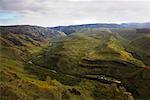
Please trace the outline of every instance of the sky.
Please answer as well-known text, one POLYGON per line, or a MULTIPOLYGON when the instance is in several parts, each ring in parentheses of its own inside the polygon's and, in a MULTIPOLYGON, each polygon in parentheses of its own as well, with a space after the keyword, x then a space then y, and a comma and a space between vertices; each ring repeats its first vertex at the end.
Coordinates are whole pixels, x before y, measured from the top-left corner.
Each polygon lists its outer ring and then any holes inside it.
POLYGON ((73 25, 78 24, 101 23, 120 23, 137 22, 141 22, 139 23, 146 22, 150 22, 150 0, 0 0, 0 25, 29 25, 50 26, 73 25))

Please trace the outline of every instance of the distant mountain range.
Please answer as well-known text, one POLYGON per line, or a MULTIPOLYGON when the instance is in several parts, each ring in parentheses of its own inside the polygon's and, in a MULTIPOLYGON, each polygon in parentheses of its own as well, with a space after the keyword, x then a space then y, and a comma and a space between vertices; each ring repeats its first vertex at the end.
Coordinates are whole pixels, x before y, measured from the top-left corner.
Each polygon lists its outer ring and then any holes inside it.
POLYGON ((150 22, 145 22, 147 23, 129 23, 115 24, 100 23, 92 24, 88 24, 76 25, 62 26, 50 27, 48 28, 52 29, 56 30, 61 31, 67 34, 70 34, 81 29, 86 28, 150 28, 150 22))

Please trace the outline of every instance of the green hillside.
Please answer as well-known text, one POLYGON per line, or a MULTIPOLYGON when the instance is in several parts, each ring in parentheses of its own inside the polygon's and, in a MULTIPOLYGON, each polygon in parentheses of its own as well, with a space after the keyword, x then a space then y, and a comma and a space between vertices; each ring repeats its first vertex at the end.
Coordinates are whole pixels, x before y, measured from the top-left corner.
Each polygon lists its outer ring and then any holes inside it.
MULTIPOLYGON (((28 27, 30 31, 30 32, 26 34, 26 32, 21 34, 22 33, 16 33, 17 30, 18 32, 18 26, 17 29, 10 29, 14 31, 10 32, 6 30, 2 32, 1 30, 0 45, 1 43, 0 50, 0 74, 1 72, 0 78, 1 76, 0 85, 1 89, 0 93, 1 97, 1 100, 35 100, 63 100, 61 99, 70 100, 90 100, 103 98, 108 99, 121 100, 125 99, 126 100, 132 100, 133 98, 131 94, 125 91, 127 90, 122 87, 118 88, 115 84, 111 84, 111 85, 98 82, 93 80, 83 79, 82 78, 66 74, 49 69, 43 67, 43 65, 38 65, 33 63, 32 60, 36 58, 35 55, 39 55, 40 52, 45 50, 50 47, 46 45, 51 45, 51 42, 48 43, 49 39, 52 41, 54 40, 49 38, 53 38, 51 36, 44 38, 46 36, 44 36, 39 35, 42 37, 37 36, 37 32, 36 28, 33 32, 32 28, 28 27)), ((67 39, 64 37, 56 37, 55 35, 55 40, 67 39)), ((27 31, 23 29, 22 29, 22 31, 27 31)))
POLYGON ((40 55, 34 59, 39 65, 42 65, 48 68, 53 69, 60 71, 64 72, 67 71, 66 73, 75 73, 73 74, 91 71, 91 69, 89 70, 86 68, 82 68, 84 67, 79 65, 83 64, 82 65, 87 62, 88 65, 88 61, 96 65, 97 64, 99 63, 101 66, 105 65, 103 66, 111 67, 110 65, 112 65, 113 66, 112 62, 113 64, 114 62, 114 67, 124 68, 128 69, 132 68, 140 68, 145 66, 141 61, 134 58, 131 54, 126 51, 125 50, 125 49, 121 44, 120 40, 118 40, 116 34, 114 34, 108 30, 103 30, 93 29, 95 30, 85 31, 81 33, 75 33, 65 38, 56 40, 51 40, 48 47, 41 51, 40 55), (102 62, 103 64, 100 63, 102 62))
POLYGON ((146 35, 140 38, 136 39, 133 41, 131 41, 130 45, 129 43, 128 51, 132 53, 133 53, 134 56, 138 59, 142 60, 146 65, 150 66, 150 45, 149 47, 150 43, 150 34, 148 35, 146 35))
POLYGON ((37 55, 32 60, 34 64, 42 66, 42 67, 54 70, 57 72, 59 72, 70 75, 78 77, 83 77, 88 78, 87 75, 103 75, 117 79, 121 80, 123 85, 133 93, 135 97, 139 94, 142 95, 139 97, 143 98, 145 95, 146 99, 150 95, 146 92, 149 90, 144 88, 140 89, 145 85, 149 87, 149 80, 142 79, 144 78, 139 75, 142 75, 146 73, 144 69, 145 65, 142 60, 140 60, 135 57, 130 53, 126 51, 126 46, 124 47, 123 45, 126 39, 122 38, 122 37, 115 33, 113 33, 109 30, 107 29, 101 30, 103 29, 84 29, 70 35, 62 39, 55 40, 51 40, 48 47, 44 49, 37 55), (133 84, 128 82, 131 77, 133 81, 137 82, 135 84, 137 88, 134 88, 133 84), (139 85, 138 81, 144 81, 144 83, 139 85), (127 86, 131 84, 131 88, 127 86), (141 93, 140 90, 144 90, 141 93), (135 93, 133 92, 136 91, 135 93))
POLYGON ((0 94, 2 100, 69 100, 99 100, 103 99, 110 100, 133 100, 134 98, 145 99, 149 99, 149 92, 150 87, 149 74, 149 70, 146 70, 149 60, 144 60, 146 59, 144 54, 149 55, 148 47, 147 51, 143 51, 149 43, 149 34, 141 38, 134 40, 131 42, 118 32, 118 33, 108 29, 86 29, 80 30, 67 36, 62 32, 50 30, 46 28, 34 26, 11 26, 9 27, 1 27, 0 38, 0 85, 1 89, 0 94), (137 58, 132 52, 142 54, 142 59, 137 58), (136 41, 138 41, 139 45, 136 45, 136 41), (129 46, 125 45, 128 41, 129 46), (140 47, 138 46, 144 44, 140 47))
MULTIPOLYGON (((1 27, 0 48, 0 73, 0 83, 1 91, 0 89, 1 100, 15 100, 19 99, 20 100, 24 100, 43 99, 49 99, 47 98, 55 99, 59 98, 58 94, 57 94, 53 92, 55 89, 59 89, 59 87, 55 86, 60 84, 60 83, 54 80, 42 81, 38 80, 36 75, 31 75, 27 72, 25 70, 25 66, 28 62, 29 59, 31 59, 31 55, 36 52, 41 50, 43 45, 44 46, 45 46, 47 42, 46 43, 47 39, 43 37, 37 36, 31 27, 27 26, 30 31, 26 30, 26 26, 19 26, 21 27, 16 27, 10 28, 10 30, 6 29, 10 27, 1 27), (25 32, 23 33, 17 33, 19 30, 19 32, 20 32, 20 30, 25 32), (52 88, 50 87, 48 86, 52 86, 52 88), (48 85, 51 84, 53 85, 48 85)), ((39 31, 37 30, 35 29, 35 31, 39 31)))
POLYGON ((117 33, 122 37, 125 39, 130 40, 128 41, 132 41, 133 40, 144 36, 150 34, 150 29, 136 29, 132 28, 134 29, 130 28, 122 28, 118 29, 111 29, 112 32, 116 32, 117 33))

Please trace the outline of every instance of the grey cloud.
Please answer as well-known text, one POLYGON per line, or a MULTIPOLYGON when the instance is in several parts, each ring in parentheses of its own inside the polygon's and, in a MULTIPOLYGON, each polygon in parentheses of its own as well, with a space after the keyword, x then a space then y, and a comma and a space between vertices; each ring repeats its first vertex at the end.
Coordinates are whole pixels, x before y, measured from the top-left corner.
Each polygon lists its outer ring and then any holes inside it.
POLYGON ((5 23, 3 20, 4 25, 5 24, 19 24, 17 23, 24 24, 35 24, 47 26, 50 25, 60 25, 73 24, 77 22, 81 23, 84 22, 88 23, 89 21, 91 24, 92 20, 94 24, 95 21, 100 22, 137 22, 150 21, 149 17, 150 17, 149 1, 135 1, 109 0, 101 1, 103 0, 93 0, 95 1, 89 0, 82 0, 82 3, 77 0, 0 0, 0 12, 16 12, 20 13, 23 17, 22 19, 18 19, 18 21, 10 21, 5 23))

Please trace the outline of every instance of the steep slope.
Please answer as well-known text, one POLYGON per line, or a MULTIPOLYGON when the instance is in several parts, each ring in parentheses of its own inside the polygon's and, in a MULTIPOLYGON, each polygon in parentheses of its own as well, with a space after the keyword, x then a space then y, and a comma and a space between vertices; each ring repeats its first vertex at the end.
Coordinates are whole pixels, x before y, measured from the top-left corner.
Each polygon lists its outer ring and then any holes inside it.
POLYGON ((150 33, 150 29, 111 29, 112 32, 116 32, 117 33, 123 38, 127 41, 126 42, 124 45, 126 46, 126 50, 131 53, 134 57, 141 60, 146 64, 149 66, 149 54, 150 56, 149 52, 150 48, 149 49, 150 41, 150 37, 149 39, 150 33))
POLYGON ((0 30, 2 34, 14 33, 15 34, 23 34, 32 36, 33 38, 37 36, 40 38, 41 37, 49 37, 47 36, 52 37, 64 36, 66 35, 62 32, 57 31, 42 27, 38 26, 23 25, 18 25, 14 26, 0 26, 0 30))
POLYGON ((150 66, 150 45, 149 47, 150 43, 150 34, 149 34, 147 35, 146 35, 137 39, 136 39, 132 41, 131 42, 128 47, 127 50, 132 53, 133 53, 133 54, 137 59, 141 59, 146 65, 147 63, 147 66, 150 66))
POLYGON ((21 49, 27 48, 25 49, 30 48, 30 49, 33 48, 34 50, 34 46, 40 46, 42 42, 47 41, 48 38, 56 38, 61 37, 66 35, 62 32, 52 30, 42 27, 36 26, 22 25, 18 26, 20 25, 16 26, 0 26, 0 40, 2 47, 3 45, 5 46, 12 47, 12 46, 14 47, 15 45, 15 48, 22 47, 21 49))
POLYGON ((130 42, 131 42, 131 41, 144 36, 150 34, 150 29, 139 29, 125 28, 124 29, 122 28, 120 29, 111 29, 111 31, 117 33, 122 37, 130 42))
POLYGON ((62 96, 59 93, 60 93, 65 90, 64 89, 65 87, 58 82, 49 78, 45 81, 38 80, 37 76, 33 75, 31 75, 27 72, 25 70, 25 65, 29 63, 28 60, 31 59, 31 54, 40 50, 41 50, 42 46, 46 45, 47 41, 45 34, 46 35, 51 34, 48 36, 53 37, 52 35, 56 35, 54 37, 62 35, 59 32, 48 30, 44 28, 33 26, 10 26, 8 27, 0 27, 0 90, 1 100, 18 100, 16 99, 24 100, 43 99, 50 99, 48 98, 54 99, 58 99, 62 96), (48 33, 41 33, 41 31, 45 31, 43 30, 47 30, 48 33), (56 90, 60 91, 57 93, 56 90))

